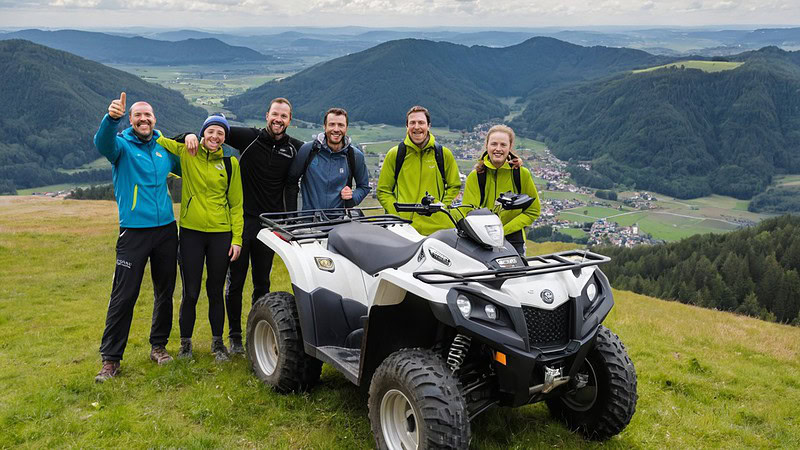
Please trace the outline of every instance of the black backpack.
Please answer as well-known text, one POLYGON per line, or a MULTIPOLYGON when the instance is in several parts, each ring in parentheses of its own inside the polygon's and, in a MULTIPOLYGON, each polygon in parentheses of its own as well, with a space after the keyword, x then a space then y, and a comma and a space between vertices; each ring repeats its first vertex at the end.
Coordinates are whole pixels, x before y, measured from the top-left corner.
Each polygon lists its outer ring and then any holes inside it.
MULTIPOLYGON (((478 172, 477 174, 480 192, 480 200, 479 207, 483 205, 485 198, 485 190, 487 177, 487 173, 488 169, 484 168, 483 172, 478 172)), ((521 193, 521 168, 512 168, 512 174, 514 186, 517 193, 521 193)), ((514 154, 509 153, 509 159, 515 158, 514 154)), ((481 161, 487 154, 487 152, 483 152, 485 153, 481 157, 481 161)))
MULTIPOLYGON (((443 152, 443 148, 441 144, 435 142, 434 147, 434 154, 436 162, 446 190, 447 188, 447 180, 446 176, 443 152)), ((397 185, 397 181, 407 152, 406 145, 402 141, 398 146, 395 163, 395 172, 394 174, 395 186, 397 185)))
MULTIPOLYGON (((346 155, 348 168, 349 172, 346 186, 352 188, 353 186, 355 162, 355 157, 353 148, 346 148, 346 155)), ((321 149, 321 143, 316 139, 312 143, 312 148, 304 164, 301 176, 305 175, 306 172, 311 163, 321 149)), ((351 208, 355 207, 355 203, 352 198, 348 200, 344 200, 344 208, 351 208)))

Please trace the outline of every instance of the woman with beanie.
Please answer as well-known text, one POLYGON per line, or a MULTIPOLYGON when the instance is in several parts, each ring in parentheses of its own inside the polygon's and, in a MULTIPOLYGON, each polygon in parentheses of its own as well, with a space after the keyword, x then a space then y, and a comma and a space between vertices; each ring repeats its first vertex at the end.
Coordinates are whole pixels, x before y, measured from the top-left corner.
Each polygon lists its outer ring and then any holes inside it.
POLYGON ((192 358, 192 337, 196 315, 196 306, 200 292, 204 262, 207 270, 206 292, 209 302, 208 316, 212 332, 212 351, 217 362, 229 360, 230 356, 222 338, 224 329, 225 311, 223 296, 224 283, 229 263, 237 259, 241 249, 243 221, 241 176, 237 159, 224 154, 223 144, 230 129, 226 118, 221 114, 213 114, 206 119, 201 130, 202 139, 196 156, 190 156, 184 144, 162 137, 156 141, 170 152, 180 157, 183 178, 179 227, 179 258, 183 288, 179 317, 181 344, 178 358, 192 358))
POLYGON ((535 201, 525 210, 501 210, 498 214, 501 220, 506 240, 510 242, 521 256, 525 257, 525 227, 531 225, 540 214, 540 203, 537 190, 530 172, 527 168, 517 166, 511 162, 516 158, 511 152, 516 135, 510 127, 503 125, 494 125, 487 133, 484 150, 473 171, 467 177, 462 205, 493 209, 496 199, 503 193, 510 191, 529 195, 535 201))

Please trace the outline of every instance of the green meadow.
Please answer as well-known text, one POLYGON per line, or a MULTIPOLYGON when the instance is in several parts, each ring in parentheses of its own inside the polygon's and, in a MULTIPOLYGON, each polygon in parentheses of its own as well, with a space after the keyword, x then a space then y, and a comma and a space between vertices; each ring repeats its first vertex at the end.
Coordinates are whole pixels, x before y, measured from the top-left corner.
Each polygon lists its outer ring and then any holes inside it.
MULTIPOLYGON (((100 365, 98 351, 112 280, 117 213, 114 202, 18 197, 0 197, 0 427, 0 448, 107 447, 136 448, 281 448, 360 449, 374 446, 366 411, 366 394, 325 365, 320 384, 307 394, 278 395, 255 379, 244 357, 222 365, 212 362, 205 296, 198 305, 195 360, 157 366, 148 360, 148 336, 152 307, 152 285, 145 275, 120 376, 101 385, 92 380, 100 365)), ((614 292, 616 304, 605 323, 624 341, 637 370, 639 402, 632 422, 623 433, 604 443, 587 442, 550 417, 545 405, 537 404, 516 409, 494 408, 472 422, 474 449, 582 448, 797 448, 800 444, 800 380, 800 329, 618 291, 614 292)), ((177 318, 181 292, 179 279, 174 298, 173 335, 167 350, 177 352, 177 318)), ((290 289, 285 269, 278 261, 272 279, 274 290, 290 289)), ((530 251, 544 253, 572 248, 569 243, 531 244, 530 251)))
POLYGON ((665 68, 699 69, 705 72, 717 72, 735 69, 745 63, 739 62, 714 61, 688 60, 677 62, 645 69, 635 70, 631 73, 639 73, 648 72, 665 68))

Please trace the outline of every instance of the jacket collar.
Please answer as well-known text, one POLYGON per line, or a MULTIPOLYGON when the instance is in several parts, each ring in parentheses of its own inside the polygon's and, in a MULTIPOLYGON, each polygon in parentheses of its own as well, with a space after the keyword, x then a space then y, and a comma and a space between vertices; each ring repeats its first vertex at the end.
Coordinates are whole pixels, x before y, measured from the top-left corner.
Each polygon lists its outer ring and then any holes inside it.
POLYGON ((493 170, 510 170, 511 168, 509 161, 507 159, 500 168, 495 168, 495 167, 492 163, 488 154, 482 158, 482 162, 483 162, 486 169, 493 170))
POLYGON ((151 142, 155 142, 161 136, 161 132, 157 129, 153 131, 153 135, 150 141, 146 142, 140 140, 138 136, 133 132, 133 128, 132 126, 125 129, 122 133, 122 137, 128 141, 138 145, 146 145, 151 142))
POLYGON ((339 152, 333 152, 328 146, 326 137, 324 132, 317 134, 315 140, 323 146, 321 147, 332 153, 341 153, 348 149, 351 145, 352 141, 349 135, 345 135, 344 140, 344 144, 342 148, 339 152))
POLYGON ((429 137, 427 143, 421 148, 412 142, 407 133, 405 137, 404 142, 406 147, 416 151, 423 151, 434 148, 435 144, 435 139, 432 133, 429 132, 429 137))

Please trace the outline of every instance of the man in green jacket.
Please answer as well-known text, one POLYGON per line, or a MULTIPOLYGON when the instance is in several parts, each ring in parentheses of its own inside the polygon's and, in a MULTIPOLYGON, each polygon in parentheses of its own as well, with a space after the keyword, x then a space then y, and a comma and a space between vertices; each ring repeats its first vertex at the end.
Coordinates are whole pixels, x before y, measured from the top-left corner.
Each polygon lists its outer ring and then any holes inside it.
POLYGON ((421 106, 414 106, 407 112, 407 134, 403 142, 389 150, 385 158, 378 181, 377 192, 379 202, 388 214, 393 214, 412 220, 412 225, 421 235, 428 235, 438 230, 453 227, 452 221, 444 214, 437 214, 427 217, 412 213, 398 213, 394 206, 394 202, 405 203, 419 203, 427 192, 445 205, 449 205, 459 193, 461 186, 459 170, 452 152, 446 147, 436 144, 435 138, 430 132, 430 115, 427 109, 421 106), (401 170, 395 171, 399 165, 401 170))

